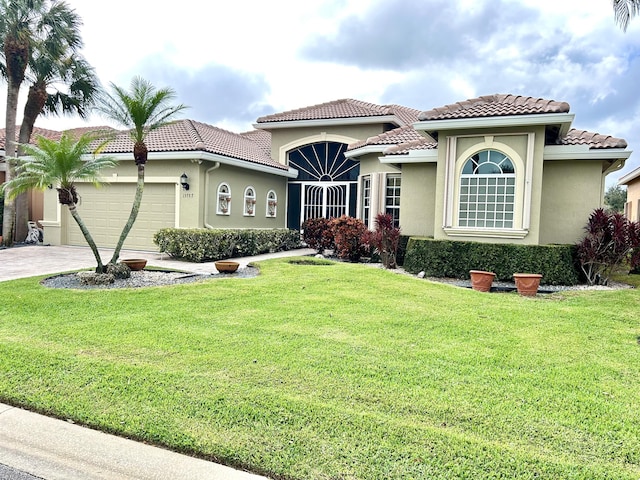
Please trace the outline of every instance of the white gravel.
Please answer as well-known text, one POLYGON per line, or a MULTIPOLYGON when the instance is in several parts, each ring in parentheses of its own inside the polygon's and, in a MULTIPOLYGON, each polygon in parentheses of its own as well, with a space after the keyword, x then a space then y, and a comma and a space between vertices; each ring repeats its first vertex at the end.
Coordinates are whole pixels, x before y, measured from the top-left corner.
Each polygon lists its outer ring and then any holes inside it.
POLYGON ((246 278, 255 277, 258 273, 258 268, 247 266, 249 267, 241 268, 235 273, 231 274, 199 274, 171 271, 145 270, 131 272, 131 277, 127 279, 116 279, 112 284, 104 285, 89 285, 83 284, 75 273, 58 275, 47 278, 41 281, 42 285, 51 288, 94 289, 135 288, 170 285, 185 283, 189 283, 211 279, 220 278, 231 278, 235 277, 246 278))

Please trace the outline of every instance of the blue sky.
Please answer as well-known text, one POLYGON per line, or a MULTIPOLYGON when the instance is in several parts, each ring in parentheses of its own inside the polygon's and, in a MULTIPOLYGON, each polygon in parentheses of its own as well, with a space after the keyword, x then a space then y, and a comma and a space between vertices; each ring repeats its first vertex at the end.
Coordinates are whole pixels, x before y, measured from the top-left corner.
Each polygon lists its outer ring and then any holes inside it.
MULTIPOLYGON (((635 20, 625 34, 614 24, 611 0, 295 0, 237 0, 233 2, 204 2, 197 0, 183 0, 169 9, 152 0, 111 0, 107 4, 82 0, 68 0, 83 19, 84 55, 97 71, 102 83, 127 86, 134 75, 141 75, 159 86, 170 86, 176 90, 180 101, 191 106, 184 116, 239 132, 249 130, 258 116, 342 98, 353 98, 380 104, 395 103, 423 110, 486 94, 509 93, 567 101, 576 117, 573 127, 625 138, 635 153, 621 172, 610 175, 608 184, 640 164, 640 18, 635 20)), ((87 124, 78 119, 49 118, 37 122, 40 127, 59 129, 87 124)), ((104 120, 94 116, 89 124, 104 124, 104 120)))

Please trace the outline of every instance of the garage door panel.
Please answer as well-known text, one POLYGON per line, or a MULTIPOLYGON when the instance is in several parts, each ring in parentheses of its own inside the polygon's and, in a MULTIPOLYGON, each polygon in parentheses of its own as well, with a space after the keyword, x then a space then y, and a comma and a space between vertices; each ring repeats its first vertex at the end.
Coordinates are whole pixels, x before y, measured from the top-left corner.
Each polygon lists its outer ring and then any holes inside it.
MULTIPOLYGON (((135 184, 112 184, 98 189, 91 185, 77 185, 80 200, 78 207, 78 212, 86 224, 91 234, 99 247, 115 247, 122 230, 129 216, 135 195, 135 184)), ((135 223, 126 240, 123 249, 157 249, 153 241, 153 236, 158 230, 175 226, 175 184, 145 184, 141 206, 135 223)), ((73 219, 68 214, 68 243, 72 245, 87 245, 79 228, 73 219)))

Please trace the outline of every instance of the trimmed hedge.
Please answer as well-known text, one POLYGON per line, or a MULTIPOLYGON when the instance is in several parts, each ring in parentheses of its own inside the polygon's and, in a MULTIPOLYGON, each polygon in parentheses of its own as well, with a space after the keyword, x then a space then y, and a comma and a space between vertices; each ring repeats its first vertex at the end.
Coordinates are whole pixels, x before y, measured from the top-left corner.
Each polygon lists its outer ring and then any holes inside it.
POLYGON ((185 229, 167 228, 159 231, 153 236, 154 243, 159 246, 160 251, 175 257, 194 262, 214 261, 234 257, 249 256, 292 249, 301 247, 300 233, 296 230, 282 229, 185 229))
POLYGON ((426 276, 460 278, 468 279, 470 269, 496 272, 496 281, 512 281, 513 273, 538 273, 543 275, 541 283, 549 285, 574 285, 580 283, 581 277, 577 268, 575 245, 542 245, 493 244, 474 242, 438 240, 412 237, 409 241, 404 261, 404 269, 412 273, 425 272, 426 276))

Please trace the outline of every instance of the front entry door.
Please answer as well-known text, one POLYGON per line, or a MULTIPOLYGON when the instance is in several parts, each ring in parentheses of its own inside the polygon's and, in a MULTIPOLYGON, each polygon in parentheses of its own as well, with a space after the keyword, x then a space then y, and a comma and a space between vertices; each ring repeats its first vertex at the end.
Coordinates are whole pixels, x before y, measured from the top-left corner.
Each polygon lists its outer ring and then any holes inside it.
POLYGON ((303 184, 301 204, 301 223, 310 218, 336 218, 348 213, 349 201, 349 183, 333 183, 315 182, 313 183, 303 184))

